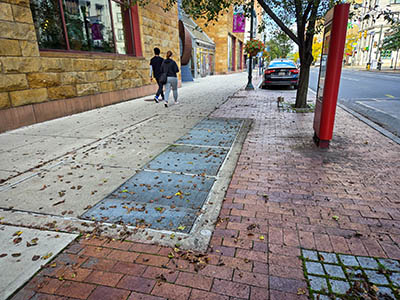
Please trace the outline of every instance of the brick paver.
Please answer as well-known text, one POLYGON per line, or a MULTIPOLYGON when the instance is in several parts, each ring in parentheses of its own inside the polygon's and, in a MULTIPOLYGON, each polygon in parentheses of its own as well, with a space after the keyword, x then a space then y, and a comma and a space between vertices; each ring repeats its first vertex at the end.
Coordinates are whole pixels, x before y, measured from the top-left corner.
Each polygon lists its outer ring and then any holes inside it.
MULTIPOLYGON (((167 257, 175 249, 138 243, 112 241, 96 238, 82 238, 71 245, 55 259, 57 267, 47 266, 15 295, 13 299, 27 299, 31 297, 66 296, 82 299, 254 299, 307 299, 308 291, 300 255, 300 247, 321 251, 396 259, 400 259, 400 180, 400 146, 339 108, 337 112, 334 136, 330 150, 320 150, 315 147, 312 140, 312 128, 313 114, 294 113, 278 111, 275 98, 283 92, 258 90, 253 92, 240 91, 238 95, 243 97, 232 98, 213 113, 212 117, 248 118, 253 120, 252 127, 247 136, 220 213, 221 222, 217 224, 207 253, 209 260, 205 265, 198 267, 184 259, 167 257)), ((285 99, 293 100, 294 94, 284 93, 285 99)))

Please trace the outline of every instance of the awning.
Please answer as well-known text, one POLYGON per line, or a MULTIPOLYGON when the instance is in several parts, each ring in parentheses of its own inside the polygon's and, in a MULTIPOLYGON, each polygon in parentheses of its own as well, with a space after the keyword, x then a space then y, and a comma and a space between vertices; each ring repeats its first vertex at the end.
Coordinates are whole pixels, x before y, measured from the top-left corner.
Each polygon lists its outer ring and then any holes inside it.
POLYGON ((199 46, 210 49, 215 50, 215 44, 199 26, 189 17, 184 14, 182 16, 182 21, 185 27, 189 32, 192 38, 194 43, 199 46))

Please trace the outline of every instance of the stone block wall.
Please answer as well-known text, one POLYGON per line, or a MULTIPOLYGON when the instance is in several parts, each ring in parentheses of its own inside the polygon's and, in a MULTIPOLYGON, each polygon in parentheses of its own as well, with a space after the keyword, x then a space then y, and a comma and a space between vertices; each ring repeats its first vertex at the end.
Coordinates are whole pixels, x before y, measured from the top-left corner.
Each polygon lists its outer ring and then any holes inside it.
POLYGON ((163 1, 153 1, 145 7, 138 7, 139 15, 140 33, 143 57, 135 57, 105 53, 77 53, 54 51, 49 50, 39 51, 29 0, 0 0, 0 132, 41 121, 106 105, 154 93, 157 88, 149 81, 149 61, 153 54, 153 47, 158 46, 164 55, 168 49, 175 53, 174 59, 179 63, 179 37, 177 8, 165 13, 162 8, 163 1))

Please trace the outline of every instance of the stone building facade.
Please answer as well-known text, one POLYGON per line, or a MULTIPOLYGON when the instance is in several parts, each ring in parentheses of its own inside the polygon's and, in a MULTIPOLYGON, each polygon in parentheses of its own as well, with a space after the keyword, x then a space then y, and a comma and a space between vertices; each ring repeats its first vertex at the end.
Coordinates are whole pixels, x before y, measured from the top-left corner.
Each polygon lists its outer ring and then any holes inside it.
POLYGON ((207 35, 209 37, 215 42, 215 74, 224 74, 243 70, 244 62, 243 56, 244 40, 244 33, 233 33, 233 8, 229 12, 219 17, 218 22, 205 26, 205 22, 200 19, 196 21, 197 23, 207 35))
MULTIPOLYGON (((108 53, 93 51, 82 51, 82 45, 72 39, 74 32, 64 25, 69 39, 65 38, 68 45, 63 49, 39 49, 39 43, 48 42, 49 38, 39 40, 39 35, 50 28, 46 25, 50 20, 43 20, 41 28, 35 22, 32 10, 32 2, 41 0, 0 0, 0 132, 76 113, 151 94, 155 91, 155 87, 149 80, 149 60, 153 55, 153 47, 160 47, 163 56, 170 49, 176 54, 174 58, 179 65, 179 38, 177 9, 173 9, 168 12, 163 12, 161 0, 152 1, 146 6, 129 8, 130 25, 129 29, 133 42, 127 42, 126 50, 132 54, 108 53)), ((107 11, 101 4, 93 3, 97 16, 88 16, 80 24, 85 24, 87 35, 90 29, 93 49, 105 47, 101 40, 101 29, 108 25, 98 16, 102 11, 107 11)), ((81 5, 88 5, 89 1, 68 0, 79 9, 81 5)), ((116 40, 120 38, 115 31, 114 39, 109 38, 110 45, 117 45, 116 40)), ((127 19, 118 15, 124 25, 127 19)), ((112 1, 104 0, 106 4, 115 5, 112 1)), ((71 18, 69 14, 67 27, 72 23, 71 18)), ((125 34, 126 41, 128 33, 118 32, 118 35, 125 34)), ((117 14, 109 20, 116 20, 117 14)), ((108 37, 111 37, 111 28, 108 32, 108 37)), ((65 5, 64 10, 71 6, 65 5)), ((121 29, 114 27, 113 31, 121 29)))
POLYGON ((385 20, 383 16, 380 16, 380 12, 385 11, 390 11, 392 18, 398 21, 400 20, 400 0, 364 0, 359 4, 355 4, 359 6, 355 12, 359 19, 355 24, 359 31, 359 35, 358 39, 354 44, 353 56, 350 60, 351 64, 364 67, 370 64, 371 68, 377 68, 379 62, 381 62, 383 67, 387 67, 396 69, 400 69, 400 58, 399 51, 380 51, 384 39, 389 33, 391 25, 385 20))

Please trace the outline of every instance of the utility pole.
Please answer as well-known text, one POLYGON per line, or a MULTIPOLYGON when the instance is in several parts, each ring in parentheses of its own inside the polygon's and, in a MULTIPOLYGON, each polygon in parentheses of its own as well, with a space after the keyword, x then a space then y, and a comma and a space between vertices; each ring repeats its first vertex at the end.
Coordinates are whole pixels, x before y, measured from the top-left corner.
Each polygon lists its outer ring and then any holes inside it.
MULTIPOLYGON (((245 90, 254 90, 254 87, 252 83, 252 56, 249 52, 249 57, 248 82, 246 87, 245 90)), ((251 3, 251 16, 250 21, 251 19, 250 28, 250 40, 254 39, 253 38, 253 14, 254 4, 254 0, 252 0, 251 3)))
POLYGON ((374 37, 374 33, 375 34, 373 30, 370 34, 370 41, 369 52, 369 56, 368 63, 371 68, 372 49, 374 37))
POLYGON ((382 34, 383 28, 383 24, 382 24, 380 29, 379 38, 377 46, 376 56, 376 60, 378 60, 379 52, 380 54, 380 49, 382 34))

